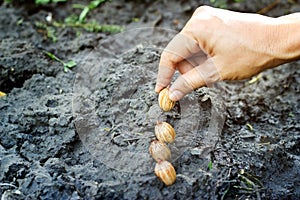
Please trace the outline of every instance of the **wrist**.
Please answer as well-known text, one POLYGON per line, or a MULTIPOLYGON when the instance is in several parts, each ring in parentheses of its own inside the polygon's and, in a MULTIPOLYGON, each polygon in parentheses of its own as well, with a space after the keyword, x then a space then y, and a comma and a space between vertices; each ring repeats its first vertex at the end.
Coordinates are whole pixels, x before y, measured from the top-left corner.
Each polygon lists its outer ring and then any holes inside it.
POLYGON ((298 14, 299 18, 286 18, 286 20, 283 16, 282 18, 278 18, 278 20, 283 21, 278 24, 279 32, 278 30, 279 36, 278 41, 273 41, 280 45, 279 49, 279 53, 278 56, 283 59, 287 62, 299 59, 300 57, 300 17, 298 14))

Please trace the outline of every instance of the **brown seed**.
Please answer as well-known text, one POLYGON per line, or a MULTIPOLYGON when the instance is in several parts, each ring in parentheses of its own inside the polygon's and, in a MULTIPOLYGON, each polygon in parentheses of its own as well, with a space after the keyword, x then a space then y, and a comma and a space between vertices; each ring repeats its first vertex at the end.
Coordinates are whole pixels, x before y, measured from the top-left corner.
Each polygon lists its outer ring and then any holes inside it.
POLYGON ((160 161, 169 160, 171 157, 171 152, 167 145, 164 143, 157 140, 153 140, 155 141, 152 141, 150 147, 149 146, 149 151, 151 155, 156 162, 160 161))
POLYGON ((159 94, 158 100, 159 102, 159 106, 160 106, 162 110, 166 111, 170 111, 175 105, 175 101, 170 100, 169 95, 169 90, 168 88, 164 88, 159 94))
POLYGON ((156 126, 155 127, 155 134, 157 138, 159 141, 164 142, 170 143, 174 142, 176 135, 176 133, 174 129, 169 123, 165 122, 157 122, 156 126))
POLYGON ((156 165, 154 171, 156 175, 160 180, 164 182, 165 185, 169 186, 173 184, 175 182, 176 178, 176 172, 174 168, 170 162, 166 161, 159 161, 156 165))

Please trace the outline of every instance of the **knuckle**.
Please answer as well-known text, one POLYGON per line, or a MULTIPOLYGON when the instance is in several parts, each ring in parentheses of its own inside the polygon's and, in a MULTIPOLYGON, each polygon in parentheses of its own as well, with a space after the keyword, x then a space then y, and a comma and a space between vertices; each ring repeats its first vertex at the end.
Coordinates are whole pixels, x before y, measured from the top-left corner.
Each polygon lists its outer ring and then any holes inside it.
POLYGON ((186 25, 185 29, 188 30, 192 29, 191 30, 195 29, 195 26, 198 30, 200 28, 204 28, 212 23, 212 21, 216 21, 213 19, 217 17, 215 15, 214 17, 214 12, 211 10, 214 9, 208 6, 202 6, 198 8, 197 8, 193 15, 186 25))
POLYGON ((189 77, 182 76, 183 81, 182 82, 183 89, 184 87, 186 91, 184 92, 188 92, 186 93, 190 92, 196 88, 197 88, 197 84, 198 85, 195 81, 196 80, 194 80, 189 77))
POLYGON ((204 5, 205 6, 201 6, 196 9, 193 14, 194 15, 196 15, 200 13, 208 12, 211 8, 212 7, 208 6, 204 5))

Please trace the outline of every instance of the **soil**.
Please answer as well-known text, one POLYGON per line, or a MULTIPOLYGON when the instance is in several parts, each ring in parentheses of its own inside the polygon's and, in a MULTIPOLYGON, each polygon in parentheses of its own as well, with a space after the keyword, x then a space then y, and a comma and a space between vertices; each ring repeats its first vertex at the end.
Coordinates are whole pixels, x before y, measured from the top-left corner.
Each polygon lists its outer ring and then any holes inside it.
MULTIPOLYGON (((100 23, 120 25, 126 29, 119 34, 89 32, 78 28, 55 28, 57 41, 53 42, 44 29, 37 26, 36 22, 48 23, 45 17, 52 15, 53 20, 62 21, 71 14, 79 15, 81 10, 73 8, 74 3, 86 4, 86 1, 71 1, 37 6, 33 1, 26 2, 16 1, 9 3, 0 0, 0 91, 7 93, 0 101, 0 189, 1 199, 300 199, 300 62, 289 63, 264 72, 254 79, 232 82, 220 82, 211 87, 198 89, 177 103, 172 112, 162 112, 159 108, 154 88, 158 62, 162 50, 173 36, 181 29, 197 7, 201 5, 213 5, 208 1, 116 1, 106 2, 98 8, 90 12, 87 20, 95 20, 100 23), (174 185, 167 187, 153 173, 155 163, 148 153, 149 144, 155 137, 153 132, 156 121, 167 121, 173 125, 177 134, 175 143, 169 145, 172 153, 172 162, 177 172, 177 179, 174 185), (78 65, 65 73, 62 64, 49 58, 43 51, 49 51, 64 61, 74 60, 78 65)), ((273 0, 255 1, 245 1, 240 2, 228 1, 226 5, 228 9, 245 12, 259 12, 274 17, 289 13, 300 11, 300 4, 295 1, 281 1, 271 8, 273 0)))

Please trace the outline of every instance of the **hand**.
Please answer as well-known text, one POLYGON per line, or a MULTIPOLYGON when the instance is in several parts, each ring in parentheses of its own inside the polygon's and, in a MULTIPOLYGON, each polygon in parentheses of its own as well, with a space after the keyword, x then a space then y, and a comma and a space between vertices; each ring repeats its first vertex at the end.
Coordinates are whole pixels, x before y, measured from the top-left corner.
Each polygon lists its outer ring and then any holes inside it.
MULTIPOLYGON (((299 57, 299 49, 300 40, 296 43, 288 40, 287 36, 293 36, 292 31, 299 33, 299 13, 293 17, 290 15, 285 17, 275 18, 268 17, 256 14, 242 13, 219 9, 206 6, 199 7, 180 33, 174 37, 164 50, 161 55, 156 86, 155 91, 157 92, 170 85, 173 75, 177 69, 182 75, 170 86, 170 100, 177 101, 193 90, 217 81, 226 80, 238 80, 251 77, 266 69, 274 67, 299 57), (293 22, 297 19, 297 23, 293 22)), ((296 36, 298 40, 300 36, 296 36)))

